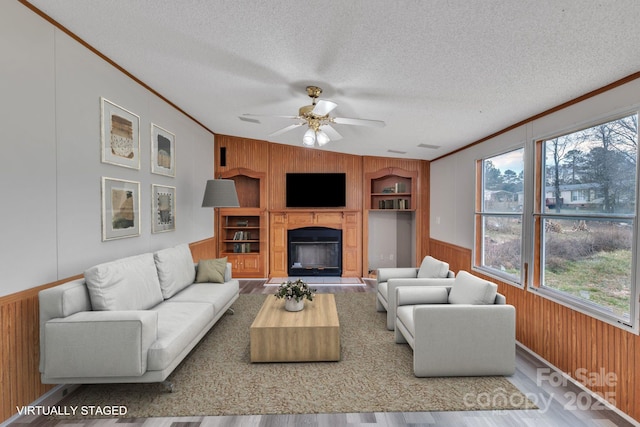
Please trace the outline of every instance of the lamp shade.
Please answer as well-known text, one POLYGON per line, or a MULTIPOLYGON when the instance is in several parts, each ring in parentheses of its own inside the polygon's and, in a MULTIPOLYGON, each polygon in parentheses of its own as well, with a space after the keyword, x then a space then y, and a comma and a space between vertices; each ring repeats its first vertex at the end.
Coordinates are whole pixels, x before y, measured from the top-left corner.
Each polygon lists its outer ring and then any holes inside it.
POLYGON ((208 180, 206 186, 202 204, 202 207, 240 207, 234 181, 229 179, 214 179, 212 180, 208 180))

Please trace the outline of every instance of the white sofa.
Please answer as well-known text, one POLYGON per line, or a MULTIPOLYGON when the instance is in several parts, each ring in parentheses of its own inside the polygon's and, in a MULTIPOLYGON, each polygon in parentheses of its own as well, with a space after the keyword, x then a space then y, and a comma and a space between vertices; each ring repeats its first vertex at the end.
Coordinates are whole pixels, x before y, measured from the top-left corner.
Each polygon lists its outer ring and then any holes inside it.
POLYGON ((395 324, 395 289, 400 286, 444 286, 451 285, 454 279, 455 275, 449 268, 449 264, 427 255, 423 260, 419 268, 405 267, 407 268, 379 268, 377 271, 377 282, 376 287, 377 291, 376 304, 377 311, 387 311, 387 330, 394 330, 395 324))
POLYGON ((503 295, 497 293, 497 285, 461 270, 451 286, 401 287, 396 290, 396 314, 395 339, 397 343, 408 343, 413 350, 413 362, 414 374, 419 377, 512 375, 515 371, 515 308, 507 304, 503 295))
POLYGON ((95 266, 85 271, 84 277, 39 292, 40 326, 40 362, 41 382, 47 384, 75 384, 143 382, 163 382, 209 330, 227 311, 239 295, 239 282, 231 277, 231 266, 225 259, 201 261, 195 266, 188 245, 184 244, 172 248, 125 258, 95 266))

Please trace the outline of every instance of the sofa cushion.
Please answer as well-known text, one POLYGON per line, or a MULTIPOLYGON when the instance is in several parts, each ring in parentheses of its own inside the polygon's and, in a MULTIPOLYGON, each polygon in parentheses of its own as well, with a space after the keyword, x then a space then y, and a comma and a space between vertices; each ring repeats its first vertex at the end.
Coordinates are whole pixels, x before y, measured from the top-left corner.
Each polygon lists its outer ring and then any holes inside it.
POLYGON ((497 292, 497 285, 484 279, 482 279, 465 271, 460 271, 454 281, 449 296, 449 304, 473 304, 477 305, 488 304, 494 304, 497 292))
POLYGON ((449 264, 445 262, 436 259, 430 256, 426 256, 423 260, 417 274, 417 278, 446 278, 449 270, 449 264))
POLYGON ((165 369, 201 334, 206 331, 207 325, 213 321, 213 308, 210 304, 193 302, 194 303, 184 302, 177 303, 169 301, 165 301, 152 309, 158 314, 157 339, 148 350, 147 370, 161 370, 165 369))
POLYGON ((93 310, 141 310, 148 309, 162 302, 163 298, 159 282, 153 254, 149 253, 125 258, 92 267, 85 271, 85 278, 93 310))
POLYGON ((158 273, 159 281, 163 297, 167 299, 194 282, 196 276, 196 272, 191 253, 188 244, 182 244, 175 247, 165 249, 158 251, 154 254, 154 258, 158 273))
POLYGON ((217 316, 220 311, 232 301, 239 292, 239 284, 237 280, 231 280, 224 283, 195 283, 174 296, 170 301, 175 302, 207 302, 214 306, 214 315, 217 316))
POLYGON ((198 264, 196 280, 197 283, 201 283, 205 282, 212 283, 225 283, 225 272, 227 261, 227 257, 215 259, 200 260, 198 264))

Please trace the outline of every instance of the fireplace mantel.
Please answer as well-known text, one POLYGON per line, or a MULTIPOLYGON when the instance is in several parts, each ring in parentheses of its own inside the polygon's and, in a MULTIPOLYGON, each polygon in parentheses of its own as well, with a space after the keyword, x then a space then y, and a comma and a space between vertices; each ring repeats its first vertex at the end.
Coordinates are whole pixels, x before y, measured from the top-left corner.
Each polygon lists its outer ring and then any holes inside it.
POLYGON ((270 211, 269 256, 270 264, 270 277, 287 277, 287 230, 312 226, 333 228, 343 230, 342 265, 342 277, 359 277, 362 271, 360 257, 362 244, 361 217, 361 212, 352 210, 316 209, 288 209, 270 211))

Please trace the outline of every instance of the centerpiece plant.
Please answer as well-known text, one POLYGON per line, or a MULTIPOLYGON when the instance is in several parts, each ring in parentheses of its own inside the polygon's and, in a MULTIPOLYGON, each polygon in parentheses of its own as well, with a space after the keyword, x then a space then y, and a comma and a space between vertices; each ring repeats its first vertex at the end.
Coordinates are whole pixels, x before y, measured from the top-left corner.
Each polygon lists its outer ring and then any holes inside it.
POLYGON ((283 298, 286 300, 294 300, 297 302, 299 302, 306 298, 311 302, 317 290, 309 287, 309 285, 299 278, 299 279, 292 281, 283 282, 279 287, 277 292, 275 295, 277 299, 283 298))

